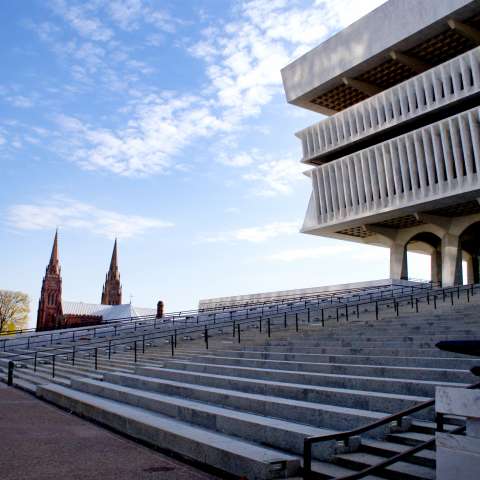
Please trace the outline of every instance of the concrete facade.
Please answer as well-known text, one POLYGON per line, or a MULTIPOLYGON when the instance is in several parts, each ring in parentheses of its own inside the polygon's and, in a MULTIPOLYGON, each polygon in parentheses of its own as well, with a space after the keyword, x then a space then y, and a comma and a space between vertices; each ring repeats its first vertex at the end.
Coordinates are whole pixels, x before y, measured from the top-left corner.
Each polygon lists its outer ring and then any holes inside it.
POLYGON ((297 133, 302 143, 302 162, 313 167, 306 172, 312 183, 312 191, 302 229, 305 233, 388 247, 391 251, 390 272, 391 279, 408 279, 407 250, 431 255, 431 279, 447 286, 478 280, 480 244, 475 239, 480 223, 480 5, 476 1, 457 0, 426 0, 422 2, 391 0, 284 68, 282 73, 286 96, 290 103, 331 115, 325 119, 297 133), (467 262, 467 276, 463 279, 462 262, 467 262))
POLYGON ((437 387, 436 396, 436 413, 454 415, 466 418, 466 436, 447 433, 436 433, 437 467, 437 480, 448 480, 454 478, 460 478, 466 480, 477 480, 480 470, 480 391, 448 387, 437 387))

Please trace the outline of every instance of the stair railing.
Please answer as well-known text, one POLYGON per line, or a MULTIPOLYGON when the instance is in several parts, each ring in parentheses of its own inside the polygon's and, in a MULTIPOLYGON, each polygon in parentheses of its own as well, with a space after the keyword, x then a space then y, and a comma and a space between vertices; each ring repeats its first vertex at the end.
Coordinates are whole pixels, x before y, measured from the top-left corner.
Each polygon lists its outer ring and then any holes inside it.
MULTIPOLYGON (((73 366, 75 361, 75 354, 79 352, 98 352, 98 348, 107 349, 110 357, 112 348, 124 345, 133 345, 135 353, 135 364, 137 360, 137 342, 142 341, 142 353, 145 353, 146 341, 163 339, 169 343, 172 335, 184 335, 202 332, 205 340, 206 348, 208 348, 208 340, 215 331, 219 334, 223 334, 226 327, 233 327, 233 336, 235 336, 237 324, 245 325, 254 324, 261 330, 262 322, 267 316, 267 326, 268 338, 271 334, 271 327, 277 320, 286 327, 285 312, 273 314, 265 313, 250 318, 247 311, 243 319, 228 319, 221 323, 211 319, 209 323, 187 327, 171 329, 165 329, 161 332, 155 333, 141 333, 128 337, 124 337, 113 343, 111 339, 98 339, 83 345, 74 345, 70 347, 57 347, 46 350, 36 350, 34 354, 26 353, 17 354, 7 357, 11 361, 25 361, 30 360, 34 362, 34 372, 37 367, 37 363, 50 357, 52 364, 52 378, 55 374, 55 361, 58 356, 65 357, 71 356, 73 366)), ((398 305, 405 299, 413 305, 413 293, 395 297, 393 294, 388 298, 369 300, 355 304, 358 313, 358 305, 375 305, 376 318, 378 319, 380 305, 392 303, 393 298, 396 303, 396 311, 398 316, 398 305)), ((450 287, 441 291, 445 300, 447 292, 456 292, 459 299, 461 292, 465 291, 474 293, 475 288, 480 288, 474 284, 466 286, 450 287)), ((290 305, 290 314, 295 314, 296 320, 299 313, 304 313, 306 317, 306 322, 310 324, 312 307, 298 306, 295 310, 294 305, 290 305)), ((338 316, 339 307, 321 307, 318 301, 316 311, 321 312, 322 326, 325 326, 324 309, 335 308, 338 316)), ((427 293, 417 294, 415 298, 427 298, 431 293, 428 289, 427 293)), ((99 362, 94 362, 97 370, 99 362)))
MULTIPOLYGON (((352 437, 360 435, 372 430, 395 422, 400 426, 403 419, 408 416, 431 407, 435 406, 435 400, 431 399, 401 411, 369 424, 365 426, 346 431, 319 436, 308 437, 304 439, 303 464, 303 479, 308 480, 322 479, 324 476, 318 474, 312 470, 312 445, 328 441, 343 442, 347 448, 349 445, 349 441, 352 437)), ((349 475, 335 478, 331 480, 357 480, 378 472, 389 466, 413 455, 424 449, 428 448, 435 443, 435 438, 433 438, 393 456, 375 465, 371 466, 349 475)), ((437 415, 436 419, 437 425, 437 431, 443 431, 444 415, 437 415)), ((453 434, 461 433, 465 430, 465 426, 460 426, 450 431, 453 434)), ((464 387, 467 389, 476 389, 480 388, 480 382, 464 387)))
MULTIPOLYGON (((51 345, 55 337, 59 340, 65 340, 65 336, 72 337, 71 341, 75 342, 75 336, 84 335, 93 332, 93 337, 96 337, 97 333, 114 330, 114 336, 124 334, 126 329, 131 328, 135 331, 138 325, 143 327, 153 325, 155 329, 157 325, 161 326, 169 321, 173 323, 183 322, 180 317, 174 318, 179 312, 165 315, 164 321, 158 322, 154 315, 150 316, 134 317, 113 321, 93 327, 91 326, 83 328, 82 327, 71 329, 67 332, 62 332, 61 329, 35 335, 28 336, 26 341, 29 349, 31 338, 36 340, 46 338, 50 340, 51 345)), ((347 297, 346 302, 342 302, 342 298, 331 294, 326 297, 322 294, 312 297, 308 300, 304 300, 304 308, 316 301, 318 306, 321 300, 333 304, 334 298, 337 303, 350 303, 356 297, 359 302, 363 296, 370 299, 377 298, 381 299, 390 296, 395 296, 395 292, 402 294, 406 291, 414 292, 419 289, 423 290, 435 288, 432 282, 426 284, 403 286, 394 286, 387 289, 381 289, 374 292, 362 293, 358 293, 351 296, 352 300, 347 297)), ((199 320, 203 314, 195 309, 196 315, 185 315, 183 319, 184 323, 199 323, 199 320)), ((280 305, 283 307, 292 307, 293 302, 286 304, 266 304, 262 306, 262 314, 264 313, 264 309, 276 307, 278 313, 280 309, 280 305)), ((15 342, 14 346, 19 346, 26 345, 17 343, 18 337, 3 338, 3 345, 0 349, 6 352, 6 346, 8 341, 15 342)), ((248 310, 230 310, 230 317, 236 316, 241 318, 248 310)), ((221 310, 208 315, 213 315, 213 321, 215 322, 217 314, 226 314, 225 310, 221 310)))

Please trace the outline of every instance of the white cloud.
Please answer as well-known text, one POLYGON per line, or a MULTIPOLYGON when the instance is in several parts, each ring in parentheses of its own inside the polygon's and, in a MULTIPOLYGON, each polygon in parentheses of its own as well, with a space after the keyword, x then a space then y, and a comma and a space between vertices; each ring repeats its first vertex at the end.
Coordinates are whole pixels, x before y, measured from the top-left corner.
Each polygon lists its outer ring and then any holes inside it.
POLYGON ((14 106, 20 108, 29 108, 33 107, 34 103, 32 99, 22 95, 15 95, 17 96, 13 96, 7 97, 7 100, 14 106))
POLYGON ((99 41, 108 41, 114 36, 113 31, 102 23, 97 17, 91 14, 91 10, 93 6, 92 2, 87 2, 76 4, 68 3, 64 0, 54 0, 51 4, 57 14, 61 15, 79 35, 90 40, 99 41))
POLYGON ((260 243, 275 237, 287 235, 297 234, 300 228, 298 222, 274 222, 263 226, 239 228, 228 232, 222 232, 201 237, 199 241, 208 243, 225 242, 233 242, 237 241, 241 242, 260 243))
MULTIPOLYGON (((152 72, 152 68, 132 57, 153 41, 159 43, 163 39, 151 35, 173 32, 182 22, 144 0, 52 0, 54 10, 76 32, 77 36, 65 39, 63 30, 49 23, 39 25, 39 33, 58 53, 71 62, 72 76, 83 87, 96 88, 99 84, 111 91, 121 93, 123 102, 128 101, 119 112, 132 116, 122 121, 115 110, 115 129, 107 118, 77 121, 75 129, 64 129, 64 148, 60 150, 66 158, 71 158, 84 168, 105 170, 125 176, 165 173, 175 166, 175 157, 188 146, 202 138, 215 136, 216 143, 227 133, 234 134, 244 126, 248 118, 259 114, 265 105, 282 92, 280 69, 303 52, 314 46, 355 17, 380 4, 383 0, 353 0, 305 1, 306 5, 285 0, 250 0, 234 4, 234 20, 226 23, 217 17, 203 32, 202 38, 190 47, 190 52, 203 61, 207 80, 194 95, 177 91, 167 94, 158 91, 156 84, 147 84, 144 78, 152 72), (141 43, 127 45, 117 33, 119 29, 126 31, 138 30, 142 27, 145 34, 141 43)), ((259 162, 251 152, 219 155, 218 162, 234 167, 253 167, 240 178, 255 185, 254 194, 269 196, 290 193, 301 168, 284 159, 259 162)))
POLYGON ((253 169, 249 172, 244 174, 242 178, 250 182, 254 185, 252 188, 252 193, 259 196, 269 196, 284 195, 292 193, 294 185, 300 181, 304 180, 302 173, 306 167, 295 160, 289 159, 280 159, 278 160, 267 160, 260 163, 253 169))
POLYGON ((294 249, 288 249, 279 251, 264 257, 266 260, 286 262, 295 262, 303 260, 313 260, 323 258, 327 256, 340 254, 352 251, 352 246, 340 244, 336 245, 310 248, 294 249))
POLYGON ((90 204, 73 200, 62 196, 55 196, 45 202, 26 204, 17 204, 10 207, 7 212, 7 221, 10 226, 18 230, 34 230, 53 229, 57 227, 87 230, 96 234, 110 238, 127 238, 141 235, 149 230, 162 228, 173 227, 172 223, 153 218, 119 213, 114 211, 102 209, 90 204))
POLYGON ((274 95, 281 92, 281 83, 280 70, 292 60, 315 46, 332 33, 384 2, 386 0, 323 0, 303 5, 286 0, 251 0, 242 2, 237 8, 236 19, 226 24, 213 24, 204 30, 202 39, 190 48, 190 53, 206 62, 208 76, 218 101, 223 107, 230 110, 230 116, 242 118, 258 114, 262 106, 268 103, 274 95))
POLYGON ((209 108, 201 98, 193 96, 175 97, 166 95, 149 95, 135 105, 130 119, 125 127, 117 129, 104 129, 96 128, 72 117, 58 116, 58 123, 67 134, 66 151, 73 151, 73 159, 86 169, 104 169, 123 176, 146 175, 157 173, 165 173, 172 165, 174 156, 188 144, 196 139, 209 136, 218 131, 224 131, 230 127, 213 115, 209 108))
POLYGON ((218 162, 228 166, 235 167, 244 167, 250 165, 255 161, 251 154, 244 152, 234 154, 230 155, 226 153, 222 153, 218 158, 218 162))

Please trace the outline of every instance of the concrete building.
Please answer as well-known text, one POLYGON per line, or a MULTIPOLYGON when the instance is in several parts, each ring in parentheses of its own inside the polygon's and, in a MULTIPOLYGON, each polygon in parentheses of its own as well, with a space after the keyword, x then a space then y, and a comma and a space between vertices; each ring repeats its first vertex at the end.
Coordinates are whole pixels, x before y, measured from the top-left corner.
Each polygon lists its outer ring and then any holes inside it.
POLYGON ((431 278, 447 286, 467 282, 479 282, 480 180, 480 2, 468 0, 391 0, 283 68, 282 75, 287 102, 328 116, 296 134, 301 141, 303 152, 302 162, 311 167, 306 173, 312 181, 312 192, 301 232, 390 248, 390 275, 392 279, 408 279, 407 250, 431 254, 431 278), (468 278, 462 278, 462 260, 467 262, 468 278))

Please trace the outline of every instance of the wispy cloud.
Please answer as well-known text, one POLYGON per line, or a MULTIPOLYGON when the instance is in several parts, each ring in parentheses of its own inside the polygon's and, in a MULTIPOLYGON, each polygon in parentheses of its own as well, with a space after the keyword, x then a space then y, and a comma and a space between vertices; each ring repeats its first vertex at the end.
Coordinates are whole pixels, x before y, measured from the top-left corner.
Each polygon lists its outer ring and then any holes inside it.
POLYGON ((201 236, 199 239, 200 242, 212 243, 221 242, 241 242, 260 243, 276 237, 287 235, 297 234, 299 230, 299 224, 296 222, 274 222, 263 226, 253 227, 248 227, 236 229, 229 231, 205 235, 201 236))
POLYGON ((172 223, 153 218, 136 215, 125 214, 110 210, 101 209, 93 205, 61 196, 54 196, 49 200, 37 203, 23 204, 16 204, 10 207, 7 212, 7 223, 16 230, 35 230, 52 229, 59 227, 70 229, 81 229, 109 238, 126 238, 143 235, 149 230, 172 227, 172 223))
MULTIPOLYGON (((350 0, 293 2, 285 0, 246 0, 233 3, 233 20, 226 22, 220 18, 203 20, 205 27, 200 39, 191 40, 187 47, 189 53, 200 60, 205 73, 202 85, 196 85, 194 95, 190 84, 185 91, 182 84, 176 91, 162 92, 150 76, 155 71, 153 66, 145 63, 145 50, 187 24, 147 0, 48 0, 55 15, 50 21, 29 25, 69 66, 74 87, 85 93, 100 88, 117 95, 120 102, 111 112, 95 117, 80 117, 72 113, 59 122, 64 145, 58 151, 84 168, 105 170, 123 176, 149 175, 166 173, 175 167, 176 157, 192 144, 206 138, 217 144, 226 134, 234 136, 276 96, 282 95, 280 69, 296 57, 318 43, 339 28, 379 4, 383 0, 350 0), (124 40, 127 34, 132 44, 124 40)), ((288 160, 267 159, 260 163, 250 152, 232 151, 219 155, 219 162, 232 167, 250 167, 249 171, 239 177, 255 186, 252 191, 257 195, 271 196, 291 192, 299 169, 288 160)))
POLYGON ((125 128, 115 129, 100 129, 72 117, 60 116, 57 120, 62 129, 69 134, 65 141, 65 149, 74 152, 72 159, 86 169, 104 169, 123 176, 148 175, 155 173, 165 173, 173 163, 173 157, 186 145, 195 139, 209 136, 218 130, 225 130, 228 126, 213 115, 201 99, 195 96, 173 97, 169 95, 151 95, 136 103, 130 120, 125 128))
POLYGON ((266 160, 257 164, 248 172, 242 175, 242 178, 252 184, 251 192, 255 195, 260 196, 265 196, 269 197, 279 195, 284 195, 292 193, 296 183, 304 180, 302 173, 306 168, 296 160, 288 159, 279 159, 277 160, 266 160))
POLYGON ((281 250, 264 257, 266 260, 278 262, 295 262, 305 260, 312 260, 324 258, 333 255, 341 254, 353 251, 353 247, 349 245, 340 244, 338 245, 334 245, 310 248, 290 249, 281 250))

